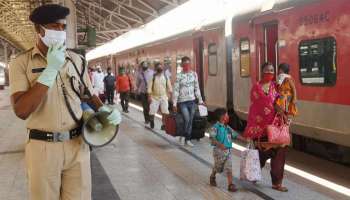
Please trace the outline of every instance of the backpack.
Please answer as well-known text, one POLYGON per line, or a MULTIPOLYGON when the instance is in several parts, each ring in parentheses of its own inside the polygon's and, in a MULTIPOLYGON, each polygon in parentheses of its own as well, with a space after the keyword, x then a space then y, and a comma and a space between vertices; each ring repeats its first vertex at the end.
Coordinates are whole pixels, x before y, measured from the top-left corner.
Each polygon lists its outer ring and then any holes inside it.
MULTIPOLYGON (((152 86, 152 93, 154 89, 154 85, 155 79, 157 74, 156 73, 153 75, 152 86)), ((168 78, 165 73, 164 71, 163 74, 166 80, 166 90, 168 87, 168 78)))

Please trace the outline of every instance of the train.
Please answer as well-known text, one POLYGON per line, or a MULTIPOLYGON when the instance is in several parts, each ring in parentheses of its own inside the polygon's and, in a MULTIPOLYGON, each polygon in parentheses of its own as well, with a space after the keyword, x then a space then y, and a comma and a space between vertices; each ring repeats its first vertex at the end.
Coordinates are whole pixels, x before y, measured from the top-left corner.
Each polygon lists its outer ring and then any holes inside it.
POLYGON ((273 63, 277 70, 278 63, 288 63, 291 67, 291 74, 295 81, 297 91, 299 114, 295 117, 291 126, 292 138, 292 147, 298 150, 316 155, 346 165, 350 165, 350 110, 350 69, 347 65, 347 58, 350 54, 350 25, 350 3, 346 0, 280 0, 275 3, 273 9, 262 12, 259 8, 237 14, 231 18, 213 23, 163 39, 97 58, 89 61, 89 66, 93 67, 97 65, 112 67, 117 74, 118 67, 125 66, 132 77, 136 77, 139 70, 138 66, 141 61, 170 63, 173 82, 176 78, 176 74, 181 70, 180 62, 182 56, 189 56, 192 60, 193 69, 197 72, 201 91, 210 111, 218 107, 225 107, 230 111, 231 120, 230 125, 239 130, 244 130, 250 103, 250 90, 253 84, 261 78, 261 65, 265 62, 273 63))

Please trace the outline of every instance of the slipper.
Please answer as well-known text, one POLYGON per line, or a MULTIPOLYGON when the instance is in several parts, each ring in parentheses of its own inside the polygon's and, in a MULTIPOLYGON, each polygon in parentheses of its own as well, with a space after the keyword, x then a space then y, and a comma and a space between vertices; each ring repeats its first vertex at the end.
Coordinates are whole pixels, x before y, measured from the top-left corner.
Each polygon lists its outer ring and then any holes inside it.
POLYGON ((277 186, 273 185, 272 188, 272 189, 282 192, 288 192, 288 189, 287 188, 280 185, 275 185, 277 186))

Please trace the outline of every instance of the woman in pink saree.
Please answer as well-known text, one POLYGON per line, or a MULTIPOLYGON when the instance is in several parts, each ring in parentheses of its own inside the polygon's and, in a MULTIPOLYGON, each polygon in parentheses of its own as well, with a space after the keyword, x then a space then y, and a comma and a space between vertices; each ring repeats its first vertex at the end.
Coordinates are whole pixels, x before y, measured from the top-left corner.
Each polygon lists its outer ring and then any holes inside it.
MULTIPOLYGON (((274 81, 275 74, 273 65, 269 63, 265 63, 262 67, 262 80, 258 82, 252 87, 250 96, 251 102, 248 118, 247 125, 244 134, 245 137, 253 139, 255 141, 267 141, 266 127, 271 124, 276 114, 275 107, 275 101, 279 95, 277 91, 277 86, 274 81)), ((269 147, 258 145, 259 154, 260 162, 261 167, 264 167, 267 160, 271 158, 271 170, 270 172, 272 180, 272 188, 279 191, 286 192, 288 191, 287 188, 283 187, 282 184, 285 163, 286 147, 275 146, 271 146, 267 145, 269 147)))

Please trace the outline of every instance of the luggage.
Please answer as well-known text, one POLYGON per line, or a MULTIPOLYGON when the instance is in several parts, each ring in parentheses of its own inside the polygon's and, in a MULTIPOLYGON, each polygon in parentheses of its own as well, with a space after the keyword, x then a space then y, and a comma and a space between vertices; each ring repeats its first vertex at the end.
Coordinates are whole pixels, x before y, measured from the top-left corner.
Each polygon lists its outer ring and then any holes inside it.
POLYGON ((106 102, 106 97, 105 93, 101 93, 100 95, 99 93, 99 97, 103 104, 104 103, 106 102))
POLYGON ((260 162, 258 150, 254 149, 252 149, 253 144, 251 144, 249 148, 241 153, 240 172, 240 179, 242 180, 255 181, 260 181, 262 177, 261 172, 260 162))
POLYGON ((176 136, 182 136, 184 128, 184 121, 182 115, 178 113, 171 113, 171 114, 164 116, 164 122, 163 120, 165 127, 165 132, 170 135, 175 137, 176 136))
POLYGON ((268 141, 269 143, 285 145, 289 145, 290 144, 290 140, 289 127, 284 121, 282 117, 278 115, 276 115, 271 125, 268 125, 266 131, 267 131, 268 141))
POLYGON ((195 115, 193 120, 192 129, 191 139, 196 139, 198 140, 204 137, 205 136, 205 132, 207 123, 207 118, 205 117, 201 117, 197 115, 195 115))

